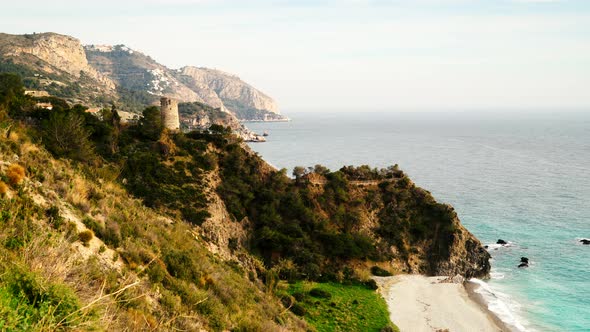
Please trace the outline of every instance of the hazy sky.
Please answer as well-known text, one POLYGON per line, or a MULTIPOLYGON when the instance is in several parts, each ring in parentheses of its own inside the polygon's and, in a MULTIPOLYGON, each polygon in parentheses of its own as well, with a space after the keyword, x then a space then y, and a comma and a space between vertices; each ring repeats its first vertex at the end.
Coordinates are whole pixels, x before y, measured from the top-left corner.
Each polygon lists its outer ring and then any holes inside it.
POLYGON ((124 44, 150 55, 159 62, 174 68, 186 65, 213 67, 234 73, 274 97, 284 111, 326 108, 351 110, 372 109, 408 110, 415 109, 542 109, 590 108, 590 0, 316 0, 257 0, 115 0, 85 1, 80 0, 22 1, 3 0, 0 12, 0 32, 25 33, 51 31, 75 36, 87 44, 124 44))

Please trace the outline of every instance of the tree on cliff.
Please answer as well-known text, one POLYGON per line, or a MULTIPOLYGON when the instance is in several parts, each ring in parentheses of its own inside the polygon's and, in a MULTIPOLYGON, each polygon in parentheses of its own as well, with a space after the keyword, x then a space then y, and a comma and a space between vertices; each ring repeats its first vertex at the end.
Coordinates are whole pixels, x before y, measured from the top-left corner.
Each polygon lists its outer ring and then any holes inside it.
POLYGON ((90 136, 90 132, 85 127, 85 122, 82 116, 73 112, 52 112, 48 120, 43 122, 43 140, 47 148, 58 157, 65 157, 82 161, 88 161, 94 157, 94 152, 93 143, 89 140, 90 136))
POLYGON ((143 112, 143 115, 139 122, 139 131, 144 137, 154 141, 156 141, 160 138, 163 128, 161 117, 160 109, 155 106, 146 108, 143 112))
POLYGON ((24 101, 24 87, 21 79, 18 75, 10 73, 2 73, 0 76, 0 109, 12 110, 17 106, 22 104, 24 101))

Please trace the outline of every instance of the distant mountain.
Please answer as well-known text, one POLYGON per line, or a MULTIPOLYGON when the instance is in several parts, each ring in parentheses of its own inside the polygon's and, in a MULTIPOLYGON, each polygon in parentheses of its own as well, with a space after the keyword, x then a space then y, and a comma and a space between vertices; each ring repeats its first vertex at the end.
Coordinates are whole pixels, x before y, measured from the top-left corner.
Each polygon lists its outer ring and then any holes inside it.
POLYGON ((279 113, 277 103, 270 97, 233 75, 217 70, 189 66, 176 70, 168 68, 146 55, 122 45, 91 45, 83 46, 77 38, 53 33, 22 35, 0 34, 0 72, 16 72, 23 76, 27 88, 34 90, 43 90, 74 103, 81 103, 97 106, 105 106, 113 101, 121 105, 122 109, 138 112, 147 105, 156 103, 161 95, 176 99, 180 102, 199 102, 232 114, 240 120, 277 120, 286 119, 279 113))
POLYGON ((264 119, 265 114, 273 119, 277 119, 272 114, 280 114, 277 105, 273 99, 243 81, 237 76, 217 70, 212 69, 187 66, 179 70, 180 75, 179 79, 190 87, 195 87, 205 86, 215 93, 224 105, 240 119, 264 119))
POLYGON ((89 65, 83 48, 79 41, 73 37, 50 33, 26 35, 12 35, 0 33, 0 72, 16 72, 23 77, 27 88, 47 91, 52 95, 65 98, 72 102, 87 102, 92 101, 96 103, 106 102, 105 99, 118 99, 116 85, 111 79, 99 72, 89 65))
POLYGON ((246 120, 281 119, 276 102, 271 98, 235 76, 218 70, 188 66, 177 70, 170 69, 158 63, 150 57, 140 52, 135 51, 123 45, 110 46, 106 45, 89 45, 84 47, 90 65, 122 87, 134 91, 144 91, 153 95, 164 95, 185 102, 201 102, 222 110, 234 113, 239 119, 246 120))

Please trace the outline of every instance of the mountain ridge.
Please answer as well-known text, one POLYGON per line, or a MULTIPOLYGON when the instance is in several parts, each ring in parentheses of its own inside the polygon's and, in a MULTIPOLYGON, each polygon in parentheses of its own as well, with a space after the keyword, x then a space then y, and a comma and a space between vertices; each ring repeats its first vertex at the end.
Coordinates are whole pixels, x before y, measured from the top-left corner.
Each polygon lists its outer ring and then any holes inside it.
POLYGON ((270 97, 242 80, 236 75, 214 69, 192 66, 187 66, 177 69, 171 69, 159 63, 148 55, 123 45, 83 45, 77 38, 51 32, 20 35, 0 34, 0 71, 17 71, 25 80, 26 88, 46 90, 53 96, 63 98, 73 103, 91 104, 104 107, 112 103, 124 104, 124 108, 139 113, 143 107, 155 104, 160 96, 164 96, 176 99, 180 102, 200 102, 234 115, 240 120, 285 120, 286 118, 280 114, 277 103, 270 97))

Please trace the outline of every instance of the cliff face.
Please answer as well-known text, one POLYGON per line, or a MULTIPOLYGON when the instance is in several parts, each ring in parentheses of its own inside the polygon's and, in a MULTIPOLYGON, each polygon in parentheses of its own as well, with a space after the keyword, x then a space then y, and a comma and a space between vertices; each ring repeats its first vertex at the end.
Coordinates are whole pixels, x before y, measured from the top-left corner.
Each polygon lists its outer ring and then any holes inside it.
POLYGON ((185 67, 179 70, 170 69, 158 63, 150 57, 140 52, 134 51, 123 45, 110 46, 106 45, 89 45, 84 48, 90 65, 106 76, 110 77, 120 86, 133 91, 143 91, 156 96, 167 96, 183 102, 200 102, 221 110, 230 112, 240 119, 248 120, 257 119, 264 119, 264 114, 273 114, 272 120, 279 117, 278 107, 272 99, 248 84, 242 81, 238 77, 215 70, 193 67, 185 67))
POLYGON ((205 86, 215 92, 229 110, 238 115, 239 118, 256 118, 262 116, 266 113, 280 114, 276 102, 268 96, 240 79, 239 77, 217 70, 189 66, 179 69, 185 83, 198 86, 205 86))
POLYGON ((76 78, 80 78, 81 75, 85 75, 93 79, 109 92, 115 90, 115 85, 113 81, 98 72, 88 64, 84 50, 79 40, 73 37, 51 33, 44 33, 40 34, 20 36, 0 34, 0 52, 3 58, 13 59, 16 63, 30 63, 30 56, 35 57, 43 63, 45 68, 49 72, 62 71, 71 75, 76 78))
POLYGON ((478 240, 462 226, 452 206, 438 203, 429 192, 416 186, 400 171, 395 169, 375 170, 365 166, 357 167, 345 167, 335 172, 330 172, 320 166, 310 173, 308 168, 295 171, 296 180, 291 182, 277 170, 265 174, 259 171, 265 163, 256 156, 233 150, 218 157, 221 169, 222 181, 218 190, 233 218, 239 220, 247 217, 252 223, 251 241, 253 251, 261 253, 267 263, 271 265, 287 260, 293 262, 299 273, 307 278, 319 278, 332 275, 346 274, 346 266, 355 261, 387 262, 392 270, 397 272, 452 276, 460 274, 466 277, 487 277, 490 270, 489 255, 478 240))
POLYGON ((139 112, 146 106, 156 103, 159 97, 164 96, 175 99, 180 102, 200 102, 233 114, 240 120, 274 120, 285 119, 279 113, 277 104, 269 97, 237 77, 217 70, 193 67, 185 67, 178 70, 170 69, 144 54, 133 50, 123 45, 90 45, 83 47, 78 39, 68 36, 51 33, 27 35, 0 34, 0 72, 17 72, 26 79, 27 89, 48 91, 52 96, 66 99, 72 103, 84 103, 93 106, 107 106, 114 101, 125 110, 139 112))
POLYGON ((435 236, 435 240, 432 246, 432 250, 429 259, 429 274, 435 276, 454 276, 459 274, 467 278, 488 278, 491 266, 489 261, 491 257, 480 241, 462 225, 452 207, 447 205, 451 218, 451 227, 455 230, 451 234, 447 234, 442 237, 435 236))
POLYGON ((448 254, 441 257, 445 259, 439 259, 431 256, 428 274, 435 276, 454 276, 458 274, 462 275, 468 279, 473 277, 482 278, 488 278, 491 266, 489 261, 491 257, 477 238, 462 226, 458 218, 455 214, 452 220, 452 226, 456 231, 449 235, 448 248, 448 254))
POLYGON ((191 102, 195 101, 206 102, 197 92, 193 91, 177 80, 174 75, 172 70, 158 63, 150 57, 142 53, 130 49, 123 45, 110 46, 108 45, 89 45, 85 47, 86 55, 91 66, 106 76, 110 77, 120 86, 131 91, 140 91, 148 93, 155 96, 166 96, 180 101, 191 102))

